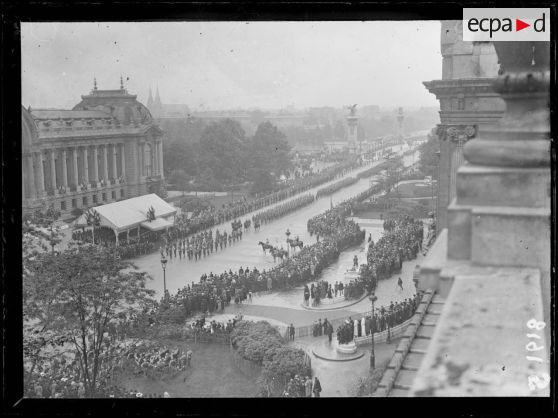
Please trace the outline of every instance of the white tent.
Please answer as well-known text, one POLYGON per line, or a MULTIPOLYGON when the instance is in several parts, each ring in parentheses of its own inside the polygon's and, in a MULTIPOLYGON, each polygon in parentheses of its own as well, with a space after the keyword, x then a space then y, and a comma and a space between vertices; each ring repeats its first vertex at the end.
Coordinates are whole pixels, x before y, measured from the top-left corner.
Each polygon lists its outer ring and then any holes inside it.
MULTIPOLYGON (((158 231, 166 228, 172 225, 173 218, 177 211, 175 207, 169 204, 155 194, 149 194, 99 206, 93 208, 100 216, 100 225, 110 228, 114 231, 116 235, 141 226, 153 231, 158 231), (150 222, 147 219, 147 213, 151 207, 153 207, 156 219, 150 222)), ((86 216, 84 213, 76 222, 76 226, 87 226, 86 216)))

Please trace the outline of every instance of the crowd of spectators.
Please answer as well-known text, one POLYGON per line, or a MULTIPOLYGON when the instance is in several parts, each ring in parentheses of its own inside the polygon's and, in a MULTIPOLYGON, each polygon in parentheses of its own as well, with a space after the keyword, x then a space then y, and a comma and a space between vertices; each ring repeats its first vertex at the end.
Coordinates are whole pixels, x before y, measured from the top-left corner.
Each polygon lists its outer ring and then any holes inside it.
POLYGON ((385 331, 403 323, 413 316, 421 301, 421 293, 417 293, 411 298, 407 298, 399 302, 390 302, 391 305, 375 308, 374 315, 370 313, 360 319, 354 320, 349 317, 337 330, 338 338, 340 337, 339 333, 348 333, 348 335, 341 336, 341 341, 352 341, 354 338, 368 336, 374 333, 385 331))
POLYGON ((394 272, 400 270, 403 261, 416 258, 417 254, 421 249, 422 245, 424 231, 423 222, 407 216, 400 216, 396 218, 385 219, 384 224, 385 232, 375 245, 372 240, 369 246, 367 257, 367 264, 373 279, 379 280, 390 277, 394 272))
MULTIPOLYGON (((96 244, 109 248, 113 248, 122 259, 132 258, 150 253, 154 250, 158 239, 158 234, 154 232, 146 232, 138 236, 118 240, 120 241, 116 247, 116 237, 114 231, 109 228, 101 226, 95 228, 94 240, 96 244)), ((83 243, 93 243, 93 232, 89 229, 77 229, 72 232, 72 240, 83 243)))

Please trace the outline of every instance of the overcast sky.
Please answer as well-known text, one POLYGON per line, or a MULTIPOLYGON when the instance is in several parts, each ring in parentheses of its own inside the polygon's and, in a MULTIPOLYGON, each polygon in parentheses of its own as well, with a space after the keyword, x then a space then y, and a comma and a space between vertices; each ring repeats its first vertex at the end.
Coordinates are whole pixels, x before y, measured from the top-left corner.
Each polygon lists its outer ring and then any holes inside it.
POLYGON ((22 23, 22 101, 24 106, 70 108, 92 89, 94 75, 97 79, 99 89, 118 89, 120 74, 124 76, 126 88, 145 104, 149 88, 159 88, 162 103, 185 103, 195 110, 202 106, 208 109, 265 108, 324 106, 340 107, 348 104, 413 107, 438 105, 435 97, 426 90, 421 81, 441 78, 440 22, 436 21, 388 22, 242 22, 64 23, 22 23))

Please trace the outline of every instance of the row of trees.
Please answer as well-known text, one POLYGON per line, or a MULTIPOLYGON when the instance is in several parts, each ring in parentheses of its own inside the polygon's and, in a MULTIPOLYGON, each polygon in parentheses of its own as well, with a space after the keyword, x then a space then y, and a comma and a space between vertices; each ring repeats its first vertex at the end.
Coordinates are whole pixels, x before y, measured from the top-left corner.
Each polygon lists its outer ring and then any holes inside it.
MULTIPOLYGON (((290 153, 291 148, 286 139, 284 134, 269 122, 261 123, 252 137, 247 136, 239 123, 229 119, 213 122, 205 126, 194 140, 180 139, 165 144, 164 151, 165 169, 167 178, 173 184, 184 190, 188 189, 193 181, 200 188, 219 190, 225 185, 231 185, 249 181, 257 183, 255 192, 270 189, 278 178, 292 168, 290 153)), ((197 126, 196 135, 201 127, 197 126)))

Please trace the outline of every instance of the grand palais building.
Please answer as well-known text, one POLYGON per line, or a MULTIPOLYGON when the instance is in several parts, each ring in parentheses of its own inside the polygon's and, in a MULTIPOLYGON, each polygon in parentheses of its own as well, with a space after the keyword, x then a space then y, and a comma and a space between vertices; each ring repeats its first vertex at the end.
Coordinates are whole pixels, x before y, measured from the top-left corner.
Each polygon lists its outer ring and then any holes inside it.
POLYGON ((65 218, 76 215, 76 209, 86 210, 91 207, 156 192, 162 184, 163 174, 162 131, 155 123, 148 109, 136 100, 137 96, 128 93, 121 80, 120 90, 98 90, 96 82, 90 94, 81 96, 81 101, 70 110, 59 110, 22 108, 22 203, 24 213, 29 213, 39 208, 45 208, 51 205, 65 218))

